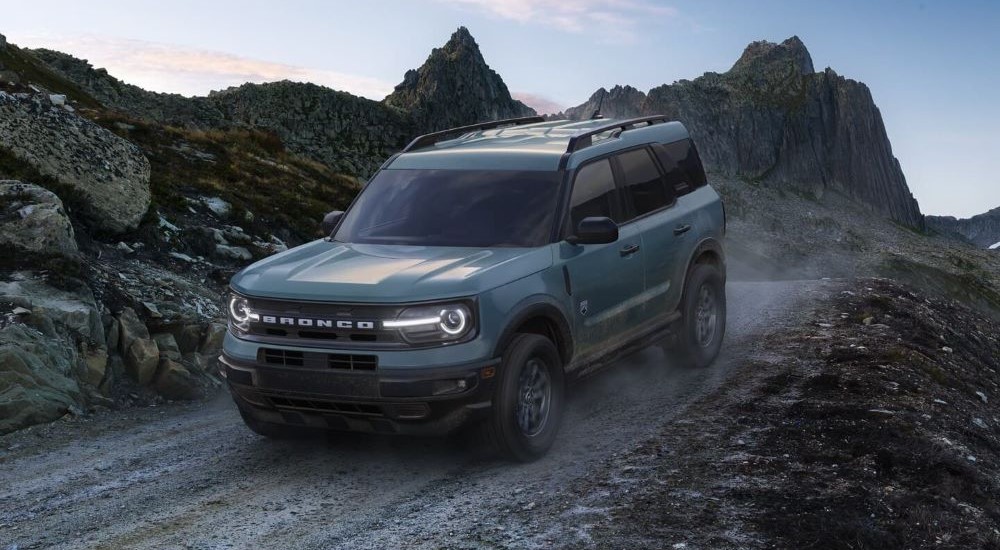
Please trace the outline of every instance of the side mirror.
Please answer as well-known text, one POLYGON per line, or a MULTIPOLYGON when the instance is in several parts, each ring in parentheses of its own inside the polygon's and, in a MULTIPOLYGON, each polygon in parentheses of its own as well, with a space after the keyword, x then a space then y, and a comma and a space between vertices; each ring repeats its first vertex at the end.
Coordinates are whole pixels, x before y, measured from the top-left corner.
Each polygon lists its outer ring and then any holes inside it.
POLYGON ((337 226, 344 213, 343 211, 332 211, 325 215, 321 223, 321 228, 325 235, 329 236, 337 226))
POLYGON ((617 241, 619 236, 618 225, 612 219, 605 217, 588 217, 581 220, 576 230, 575 234, 567 238, 567 241, 572 244, 607 244, 617 241))

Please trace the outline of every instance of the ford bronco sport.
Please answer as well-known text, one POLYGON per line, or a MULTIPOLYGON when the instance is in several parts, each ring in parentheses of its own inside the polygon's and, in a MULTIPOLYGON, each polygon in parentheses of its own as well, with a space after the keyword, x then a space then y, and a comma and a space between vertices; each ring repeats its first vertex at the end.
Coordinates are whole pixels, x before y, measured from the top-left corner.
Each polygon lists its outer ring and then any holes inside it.
POLYGON ((724 209, 719 196, 709 185, 696 150, 683 124, 657 116, 624 120, 550 121, 535 117, 497 121, 421 136, 383 164, 346 211, 327 214, 322 227, 329 236, 262 260, 241 271, 231 281, 229 325, 220 362, 245 424, 260 435, 280 437, 312 428, 393 433, 444 434, 475 423, 500 452, 519 461, 542 456, 553 444, 566 403, 567 383, 644 346, 659 342, 672 357, 699 368, 711 364, 719 352, 725 329, 724 209))

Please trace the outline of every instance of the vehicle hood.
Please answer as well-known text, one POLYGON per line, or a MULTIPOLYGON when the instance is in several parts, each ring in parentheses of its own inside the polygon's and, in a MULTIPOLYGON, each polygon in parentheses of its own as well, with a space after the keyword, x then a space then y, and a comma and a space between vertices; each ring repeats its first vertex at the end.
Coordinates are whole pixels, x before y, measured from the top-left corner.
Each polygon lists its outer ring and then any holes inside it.
POLYGON ((232 279, 231 286, 237 292, 250 296, 309 301, 387 302, 413 302, 475 295, 545 269, 553 264, 551 248, 499 248, 495 249, 352 244, 319 240, 262 260, 244 269, 232 279))

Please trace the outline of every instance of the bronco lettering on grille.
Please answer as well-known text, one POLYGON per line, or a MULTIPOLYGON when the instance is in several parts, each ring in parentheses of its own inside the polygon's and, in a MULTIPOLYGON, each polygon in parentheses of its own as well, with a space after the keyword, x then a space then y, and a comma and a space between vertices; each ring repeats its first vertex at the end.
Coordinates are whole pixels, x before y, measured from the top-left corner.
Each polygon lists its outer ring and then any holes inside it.
POLYGON ((352 330, 375 330, 375 321, 363 321, 341 320, 321 319, 301 318, 265 315, 260 315, 260 321, 264 324, 306 327, 327 328, 332 328, 352 330))

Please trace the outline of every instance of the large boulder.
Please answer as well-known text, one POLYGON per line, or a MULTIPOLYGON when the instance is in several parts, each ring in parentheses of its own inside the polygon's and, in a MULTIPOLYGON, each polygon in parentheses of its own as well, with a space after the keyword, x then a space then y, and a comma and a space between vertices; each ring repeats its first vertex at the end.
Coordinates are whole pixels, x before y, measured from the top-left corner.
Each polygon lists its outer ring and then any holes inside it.
POLYGON ((0 329, 0 434, 6 433, 35 424, 55 420, 80 406, 81 396, 80 387, 72 375, 77 361, 73 348, 60 339, 55 339, 23 324, 15 323, 0 329))
POLYGON ((150 335, 146 326, 138 317, 135 311, 129 307, 124 307, 117 319, 120 334, 117 340, 121 354, 125 355, 133 343, 137 339, 149 339, 150 335))
POLYGON ((92 122, 53 105, 47 95, 39 94, 22 98, 0 91, 0 146, 69 189, 74 206, 78 206, 83 216, 96 228, 113 233, 120 233, 136 228, 150 205, 150 164, 137 146, 92 122))
POLYGON ((196 378, 183 365, 168 358, 162 358, 154 381, 157 392, 168 399, 197 399, 201 394, 202 390, 196 378))
POLYGON ((124 356, 125 366, 126 373, 136 382, 141 385, 149 384, 153 379, 156 372, 159 361, 159 349, 154 341, 146 339, 134 339, 130 345, 124 356))
POLYGON ((15 181, 0 181, 0 244, 7 244, 30 252, 68 254, 76 253, 77 245, 72 226, 61 201, 55 194, 39 186, 15 181))
POLYGON ((55 323, 64 327, 77 336, 102 344, 105 340, 103 324, 93 295, 89 288, 82 285, 73 291, 60 289, 50 286, 32 273, 19 272, 13 274, 10 281, 0 281, 0 299, 7 300, 18 306, 31 310, 32 314, 41 316, 42 320, 55 323))

